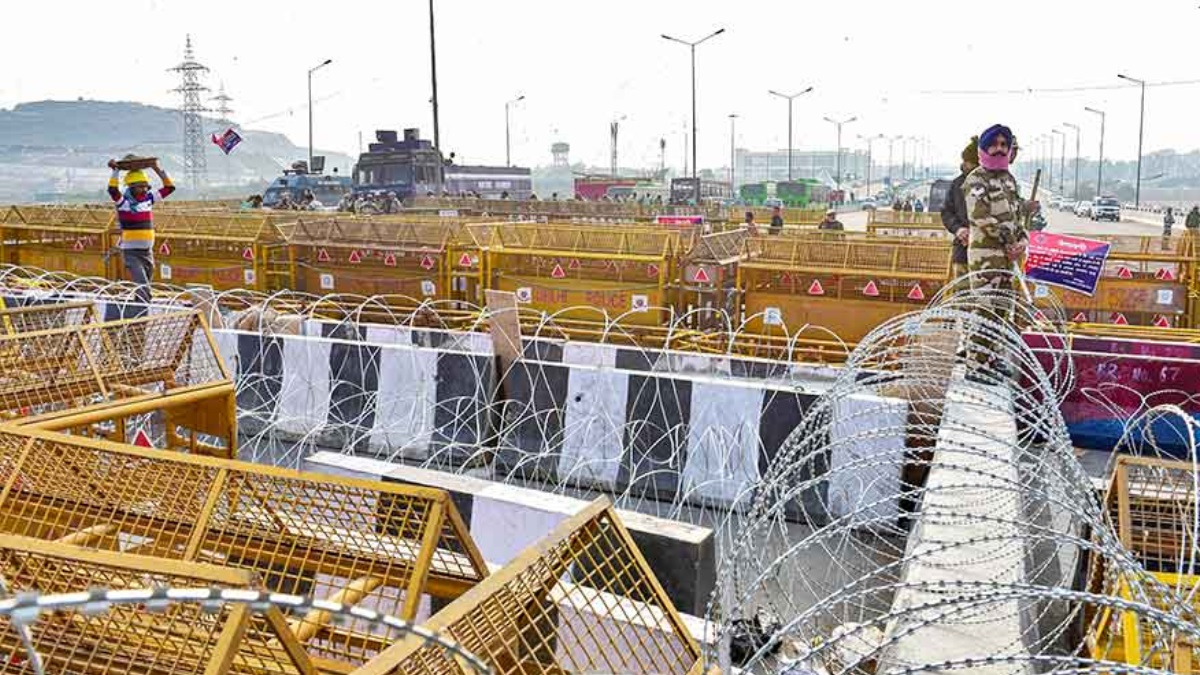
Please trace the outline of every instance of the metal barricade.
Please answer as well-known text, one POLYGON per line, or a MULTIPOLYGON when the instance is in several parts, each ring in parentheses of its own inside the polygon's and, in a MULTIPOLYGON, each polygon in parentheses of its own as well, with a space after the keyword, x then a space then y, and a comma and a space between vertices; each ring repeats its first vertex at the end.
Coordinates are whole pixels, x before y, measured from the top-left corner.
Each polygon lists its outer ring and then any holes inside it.
POLYGON ((1093 609, 1087 643, 1094 658, 1184 674, 1200 672, 1200 644, 1193 637, 1179 634, 1170 624, 1145 611, 1145 607, 1178 614, 1179 619, 1194 624, 1200 621, 1200 572, 1195 566, 1192 537, 1196 515, 1195 467, 1192 462, 1119 455, 1104 501, 1106 515, 1122 546, 1140 566, 1139 572, 1102 569, 1094 562, 1091 578, 1103 595, 1118 596, 1134 606, 1093 609))
MULTIPOLYGON (((521 552, 513 561, 429 619, 424 626, 435 632, 446 634, 490 664, 498 674, 547 675, 565 673, 699 673, 702 653, 608 501, 602 498, 566 520, 535 545, 521 552)), ((447 651, 419 638, 407 638, 378 655, 354 675, 444 674, 465 672, 447 651)))
MULTIPOLYGON (((157 213, 154 220, 156 235, 154 254, 157 280, 185 286, 195 284, 222 290, 242 288, 264 291, 290 288, 290 280, 274 278, 268 273, 267 263, 271 250, 285 245, 278 224, 295 218, 295 214, 260 211, 248 212, 194 211, 175 209, 157 213)), ((115 256, 118 278, 126 277, 121 256, 115 256)))
POLYGON ((669 319, 669 291, 680 234, 660 228, 606 226, 598 229, 559 225, 497 224, 485 226, 475 225, 467 227, 478 239, 487 288, 515 292, 520 306, 568 319, 591 320, 616 317, 631 325, 661 325, 669 319))
POLYGON ((738 286, 742 294, 743 314, 749 331, 767 335, 779 335, 783 327, 819 326, 829 329, 846 341, 856 342, 882 321, 925 304, 949 279, 950 249, 942 243, 896 239, 885 240, 859 234, 819 232, 795 237, 760 236, 747 240, 744 257, 738 272, 738 286))
POLYGON ((67 270, 82 276, 111 277, 115 272, 116 259, 109 254, 113 242, 112 231, 115 226, 115 210, 110 206, 89 205, 85 206, 10 206, 0 220, 0 260, 9 264, 33 267, 50 271, 67 270))
POLYGON ((453 244, 464 237, 463 226, 457 219, 417 219, 386 216, 356 217, 351 216, 323 217, 316 216, 280 226, 287 243, 286 255, 276 255, 271 264, 272 274, 291 279, 295 290, 316 294, 345 293, 365 296, 390 295, 403 296, 418 301, 454 298, 451 259, 453 244))

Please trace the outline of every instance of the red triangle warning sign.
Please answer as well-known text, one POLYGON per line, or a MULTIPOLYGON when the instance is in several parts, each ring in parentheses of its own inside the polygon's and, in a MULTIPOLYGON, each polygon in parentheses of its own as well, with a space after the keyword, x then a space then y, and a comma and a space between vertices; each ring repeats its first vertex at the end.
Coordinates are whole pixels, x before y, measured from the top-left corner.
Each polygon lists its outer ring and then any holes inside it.
POLYGON ((654 277, 658 276, 660 271, 658 265, 654 264, 649 264, 647 268, 647 276, 654 277))
POLYGON ((568 268, 572 270, 576 270, 581 269, 582 265, 578 259, 572 259, 569 263, 568 268))
POLYGON ((358 250, 352 250, 348 258, 348 262, 354 264, 359 264, 362 260, 362 256, 358 250))
POLYGON ((1116 325, 1130 325, 1123 313, 1117 313, 1113 322, 1116 325))
POLYGON ((566 274, 561 265, 557 263, 551 271, 551 277, 558 279, 565 278, 566 274))
POLYGON ((1176 277, 1173 271, 1168 268, 1160 268, 1155 275, 1155 279, 1163 281, 1174 281, 1176 277))
POLYGON ((134 437, 132 444, 139 447, 152 448, 153 445, 151 440, 145 429, 138 429, 134 437))
POLYGON ((167 241, 163 241, 160 245, 158 251, 160 255, 168 256, 171 255, 171 249, 167 241))
POLYGON ((467 253, 464 252, 460 258, 458 262, 460 266, 467 267, 472 267, 473 263, 471 256, 467 253))
POLYGON ((331 262, 331 257, 325 248, 321 248, 318 252, 317 258, 318 262, 331 262))
POLYGON ((913 287, 911 288, 906 297, 911 300, 918 301, 925 300, 926 297, 919 283, 914 283, 913 287))
POLYGON ((1158 315, 1153 323, 1155 327, 1163 328, 1167 328, 1171 327, 1170 321, 1164 316, 1158 315))
POLYGON ((779 280, 781 284, 789 284, 792 282, 792 278, 789 273, 783 272, 780 276, 779 280))
POLYGON ((391 267, 395 267, 397 263, 395 253, 389 253, 384 256, 383 261, 383 265, 391 267))
POLYGON ((1131 270, 1128 267, 1122 266, 1118 268, 1117 277, 1121 279, 1132 279, 1133 277, 1131 270))
POLYGON ((1072 322, 1082 323, 1088 321, 1088 318, 1085 312, 1081 311, 1072 317, 1072 322))
POLYGON ((75 251, 80 251, 84 250, 84 244, 82 239, 77 239, 75 242, 73 247, 75 251))
POLYGON ((709 283, 711 279, 708 273, 704 267, 699 267, 696 272, 693 280, 698 283, 709 283))
POLYGON ((819 280, 813 280, 808 289, 808 294, 813 295, 824 295, 825 291, 819 280))
POLYGON ((254 261, 254 253, 251 247, 247 247, 243 250, 242 255, 243 259, 249 261, 254 261))
POLYGON ((429 255, 424 255, 419 265, 424 269, 429 270, 435 266, 435 262, 433 258, 429 255))
POLYGON ((874 281, 870 280, 863 289, 862 292, 863 295, 869 297, 878 297, 880 294, 878 287, 874 281))

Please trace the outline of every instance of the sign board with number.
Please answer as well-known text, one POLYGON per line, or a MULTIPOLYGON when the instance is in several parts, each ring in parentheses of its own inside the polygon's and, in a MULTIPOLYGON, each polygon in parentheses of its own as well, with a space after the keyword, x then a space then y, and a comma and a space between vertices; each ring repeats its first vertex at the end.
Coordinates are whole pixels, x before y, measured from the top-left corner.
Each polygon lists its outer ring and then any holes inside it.
POLYGON ((631 310, 637 312, 648 312, 649 304, 648 296, 643 294, 635 294, 631 296, 631 310))
POLYGON ((1044 232, 1035 232, 1029 237, 1028 254, 1025 266, 1025 273, 1032 281, 1063 287, 1090 296, 1094 295, 1112 244, 1106 242, 1044 232))
POLYGON ((334 290, 334 275, 327 273, 322 273, 319 278, 320 288, 323 290, 334 290))
POLYGON ((256 274, 255 270, 251 269, 245 269, 243 273, 243 280, 246 286, 253 286, 256 282, 256 274))
POLYGON ((763 313, 763 323, 767 325, 780 326, 784 324, 781 307, 766 307, 763 313))
POLYGON ((170 265, 164 264, 160 264, 159 275, 162 280, 172 280, 172 269, 170 265))
POLYGON ((531 303, 533 295, 532 288, 528 287, 518 287, 515 292, 516 300, 521 303, 526 304, 531 303))
POLYGON ((423 295, 428 297, 436 295, 436 286, 434 282, 430 280, 421 280, 421 290, 423 295))

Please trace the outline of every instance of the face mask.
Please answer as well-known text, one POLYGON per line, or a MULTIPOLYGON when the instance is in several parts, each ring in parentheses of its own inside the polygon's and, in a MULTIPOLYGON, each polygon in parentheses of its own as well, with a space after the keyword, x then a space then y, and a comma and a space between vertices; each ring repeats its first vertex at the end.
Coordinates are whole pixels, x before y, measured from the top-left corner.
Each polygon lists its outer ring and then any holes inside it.
POLYGON ((993 156, 980 149, 979 156, 981 165, 986 169, 990 171, 1002 171, 1009 169, 1010 159, 1010 154, 993 156))

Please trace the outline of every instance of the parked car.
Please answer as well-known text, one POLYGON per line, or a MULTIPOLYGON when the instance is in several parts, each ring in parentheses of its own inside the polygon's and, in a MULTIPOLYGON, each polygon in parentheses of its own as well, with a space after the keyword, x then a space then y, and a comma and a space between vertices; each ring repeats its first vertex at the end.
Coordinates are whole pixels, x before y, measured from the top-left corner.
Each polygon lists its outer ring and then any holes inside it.
POLYGON ((861 201, 861 209, 868 211, 872 211, 876 210, 877 206, 875 200, 869 198, 861 201))
POLYGON ((1090 201, 1082 200, 1077 202, 1074 208, 1074 213, 1077 217, 1086 218, 1090 218, 1091 214, 1092 206, 1090 201))
POLYGON ((1089 216, 1093 221, 1108 220, 1115 222, 1119 222, 1121 217, 1121 207, 1119 202, 1115 198, 1109 197, 1098 197, 1092 204, 1089 216))

